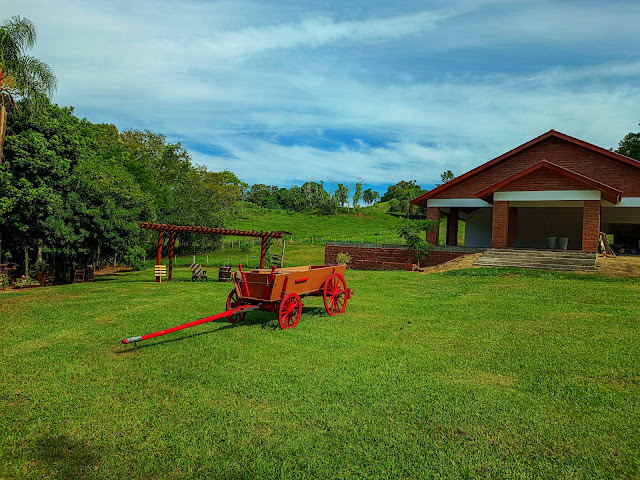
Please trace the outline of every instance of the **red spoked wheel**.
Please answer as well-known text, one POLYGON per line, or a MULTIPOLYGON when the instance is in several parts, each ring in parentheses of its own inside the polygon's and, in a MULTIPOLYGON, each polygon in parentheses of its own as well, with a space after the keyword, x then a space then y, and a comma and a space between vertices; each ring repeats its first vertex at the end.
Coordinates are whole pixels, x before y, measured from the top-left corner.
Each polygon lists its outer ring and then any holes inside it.
MULTIPOLYGON (((235 289, 233 289, 230 293, 227 299, 226 308, 227 310, 231 310, 239 307, 245 303, 240 299, 239 299, 235 289)), ((244 319, 247 313, 242 311, 241 312, 237 312, 229 316, 229 320, 232 324, 240 321, 244 319)))
POLYGON ((294 328, 297 325, 301 315, 302 304, 299 296, 295 293, 291 293, 284 297, 280 304, 279 311, 279 320, 282 329, 294 328))
POLYGON ((325 307, 329 315, 332 316, 343 313, 345 310, 348 298, 347 297, 347 292, 346 283, 342 275, 338 273, 331 274, 325 283, 324 292, 324 301, 325 307))

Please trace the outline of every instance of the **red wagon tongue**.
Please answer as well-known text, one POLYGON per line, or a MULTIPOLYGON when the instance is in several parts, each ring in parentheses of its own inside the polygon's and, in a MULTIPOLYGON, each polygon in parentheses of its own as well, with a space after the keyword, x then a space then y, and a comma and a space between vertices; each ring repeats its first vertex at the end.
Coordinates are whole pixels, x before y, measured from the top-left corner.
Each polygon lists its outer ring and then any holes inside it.
POLYGON ((156 332, 138 336, 126 338, 122 340, 123 344, 137 343, 137 342, 160 336, 184 329, 230 316, 241 311, 255 310, 259 308, 258 306, 250 305, 244 305, 233 309, 208 317, 190 322, 174 327, 156 332))

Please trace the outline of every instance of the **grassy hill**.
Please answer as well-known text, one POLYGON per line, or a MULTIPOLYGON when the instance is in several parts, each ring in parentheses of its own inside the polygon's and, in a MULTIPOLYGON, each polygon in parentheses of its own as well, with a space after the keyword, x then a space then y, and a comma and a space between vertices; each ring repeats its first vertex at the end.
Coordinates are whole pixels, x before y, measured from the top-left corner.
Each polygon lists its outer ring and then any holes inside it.
MULTIPOLYGON (((316 213, 302 213, 265 209, 247 204, 238 218, 230 224, 233 228, 253 230, 285 230, 293 233, 293 238, 306 243, 313 237, 316 243, 323 240, 354 241, 361 241, 375 243, 392 243, 394 238, 398 241, 397 227, 406 221, 401 215, 388 213, 388 206, 384 203, 379 203, 372 206, 358 209, 356 213, 350 212, 343 212, 336 215, 324 215, 316 213)), ((464 241, 464 222, 459 221, 459 245, 464 241)), ((444 243, 446 219, 441 220, 441 243, 444 243)))
POLYGON ((317 239, 334 240, 375 241, 375 237, 388 237, 390 242, 392 237, 397 237, 396 229, 403 222, 403 218, 381 211, 368 208, 360 208, 357 213, 339 213, 335 215, 324 215, 316 213, 301 213, 264 209, 249 205, 233 223, 233 228, 255 230, 283 230, 292 232, 295 239, 317 239))

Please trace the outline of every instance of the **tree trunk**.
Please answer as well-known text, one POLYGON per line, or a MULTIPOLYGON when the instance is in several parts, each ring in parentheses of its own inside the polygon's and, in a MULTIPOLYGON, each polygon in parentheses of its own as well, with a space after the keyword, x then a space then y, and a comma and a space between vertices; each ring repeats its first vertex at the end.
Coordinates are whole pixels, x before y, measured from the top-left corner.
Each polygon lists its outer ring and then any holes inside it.
POLYGON ((24 249, 24 256, 25 254, 24 261, 24 274, 28 279, 29 257, 28 248, 25 244, 24 249))
POLYGON ((42 252, 44 241, 43 239, 39 239, 38 242, 37 255, 36 260, 36 264, 42 264, 43 259, 42 254, 42 252))
POLYGON ((3 154, 3 149, 5 136, 6 132, 6 128, 7 112, 3 103, 0 106, 0 165, 2 164, 4 155, 3 154))

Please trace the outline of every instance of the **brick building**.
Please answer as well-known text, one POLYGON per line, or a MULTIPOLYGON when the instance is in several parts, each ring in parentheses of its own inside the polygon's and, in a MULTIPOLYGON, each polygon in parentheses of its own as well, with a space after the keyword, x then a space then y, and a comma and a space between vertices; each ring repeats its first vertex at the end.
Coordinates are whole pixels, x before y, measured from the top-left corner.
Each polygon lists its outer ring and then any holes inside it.
MULTIPOLYGON (((426 207, 428 219, 439 220, 442 213, 448 215, 446 245, 457 246, 458 218, 466 222, 464 247, 493 248, 516 247, 541 249, 546 247, 548 238, 564 239, 568 249, 597 252, 599 231, 613 234, 616 241, 622 240, 637 247, 640 236, 640 162, 558 132, 552 130, 496 158, 413 200, 413 204, 426 207)), ((427 233, 427 242, 437 245, 439 231, 427 233)))

